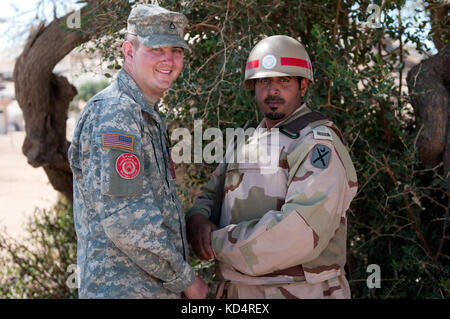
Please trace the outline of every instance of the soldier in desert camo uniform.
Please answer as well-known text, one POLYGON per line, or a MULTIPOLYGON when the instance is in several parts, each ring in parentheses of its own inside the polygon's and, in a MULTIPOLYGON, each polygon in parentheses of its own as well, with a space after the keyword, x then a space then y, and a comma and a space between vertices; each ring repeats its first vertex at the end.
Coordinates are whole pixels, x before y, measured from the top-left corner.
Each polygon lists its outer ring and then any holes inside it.
POLYGON ((257 103, 264 117, 257 130, 243 143, 233 145, 237 154, 243 154, 244 161, 225 161, 219 164, 212 177, 202 188, 201 194, 187 213, 188 237, 195 252, 201 259, 217 259, 217 274, 220 281, 217 297, 234 298, 350 298, 350 288, 345 276, 347 211, 357 191, 357 180, 355 170, 347 150, 335 125, 319 113, 309 109, 302 99, 313 76, 310 59, 302 44, 288 36, 273 36, 260 41, 250 53, 245 69, 245 84, 248 89, 254 90, 257 103), (275 167, 262 160, 247 161, 255 150, 255 145, 267 149, 270 159, 275 153, 275 167))
POLYGON ((136 5, 128 17, 127 37, 122 47, 125 58, 124 67, 111 85, 91 99, 84 109, 76 128, 69 152, 69 158, 74 177, 74 218, 78 240, 77 255, 80 298, 182 298, 182 293, 189 298, 205 298, 207 289, 205 282, 197 276, 187 261, 188 256, 184 216, 175 189, 173 169, 170 157, 168 136, 165 122, 158 112, 158 100, 178 76, 183 68, 184 49, 189 49, 182 36, 188 20, 184 15, 151 5, 136 5))

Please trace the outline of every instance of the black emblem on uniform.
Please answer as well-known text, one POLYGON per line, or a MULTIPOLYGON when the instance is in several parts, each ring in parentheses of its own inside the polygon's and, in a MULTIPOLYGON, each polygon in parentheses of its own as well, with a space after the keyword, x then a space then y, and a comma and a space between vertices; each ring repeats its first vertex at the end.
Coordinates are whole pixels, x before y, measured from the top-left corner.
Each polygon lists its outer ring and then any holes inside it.
POLYGON ((311 163, 314 167, 321 168, 323 169, 328 167, 329 162, 331 155, 331 150, 328 146, 320 144, 316 144, 313 150, 311 157, 311 163))
POLYGON ((174 23, 172 21, 169 26, 170 29, 176 29, 176 27, 174 23))

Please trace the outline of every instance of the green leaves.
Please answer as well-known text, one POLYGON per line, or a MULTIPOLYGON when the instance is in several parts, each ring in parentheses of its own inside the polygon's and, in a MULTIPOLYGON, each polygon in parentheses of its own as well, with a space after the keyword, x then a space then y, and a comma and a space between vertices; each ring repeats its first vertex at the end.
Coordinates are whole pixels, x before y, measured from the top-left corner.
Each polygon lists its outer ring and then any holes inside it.
MULTIPOLYGON (((161 6, 185 13, 189 20, 187 41, 191 44, 192 54, 186 54, 184 70, 163 100, 169 128, 185 127, 193 131, 193 119, 203 119, 203 128, 218 127, 224 131, 228 127, 242 126, 247 120, 262 120, 253 93, 244 89, 244 69, 247 57, 255 44, 264 37, 276 34, 284 34, 300 39, 306 47, 312 61, 315 83, 310 85, 305 100, 310 107, 328 116, 341 130, 349 148, 358 176, 358 194, 350 207, 348 234, 348 271, 353 298, 449 298, 449 255, 444 248, 448 246, 448 180, 441 164, 425 168, 419 161, 416 143, 420 126, 415 118, 408 96, 401 94, 400 73, 405 79, 408 55, 413 54, 404 48, 415 47, 420 53, 429 52, 425 39, 432 38, 431 32, 426 32, 429 23, 414 13, 399 20, 398 9, 405 10, 408 2, 397 0, 383 1, 383 28, 371 29, 361 24, 368 19, 367 7, 373 3, 381 6, 381 1, 363 0, 355 1, 293 1, 235 1, 217 0, 167 1, 159 1, 161 6), (381 289, 369 290, 365 284, 367 264, 380 264, 383 279, 381 289)), ((108 69, 104 77, 111 78, 115 70, 120 69, 120 47, 125 33, 118 31, 125 28, 130 6, 129 2, 114 0, 105 5, 103 13, 95 17, 86 17, 82 24, 90 27, 85 32, 93 32, 95 26, 102 26, 92 46, 84 46, 87 52, 101 55, 108 69)), ((179 194, 186 209, 191 205, 200 185, 210 177, 215 165, 202 164, 178 165, 182 178, 177 178, 179 194)), ((2 287, 13 287, 9 293, 16 296, 32 296, 29 284, 40 270, 32 267, 43 259, 27 255, 20 262, 30 270, 26 272, 18 264, 3 270, 9 281, 2 287), (20 280, 14 279, 21 270, 25 275, 20 280)), ((201 271, 210 269, 194 258, 191 263, 201 271)), ((57 222, 56 229, 70 230, 70 226, 65 222, 57 222)), ((44 245, 53 245, 58 242, 47 236, 44 245)))
POLYGON ((66 284, 70 272, 66 272, 70 264, 76 264, 76 249, 77 245, 73 219, 73 213, 69 203, 62 199, 50 210, 36 210, 33 217, 29 219, 27 227, 28 235, 23 243, 15 242, 4 233, 0 233, 0 298, 63 298, 72 299, 77 297, 77 290, 69 288, 66 284))

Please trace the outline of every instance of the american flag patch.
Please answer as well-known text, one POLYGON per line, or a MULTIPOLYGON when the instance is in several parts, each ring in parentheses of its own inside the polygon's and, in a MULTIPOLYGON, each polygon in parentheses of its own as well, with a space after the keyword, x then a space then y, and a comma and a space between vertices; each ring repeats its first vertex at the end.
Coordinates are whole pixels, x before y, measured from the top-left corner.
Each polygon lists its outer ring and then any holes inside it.
POLYGON ((126 135, 114 133, 103 133, 102 136, 102 146, 109 147, 114 147, 123 149, 133 151, 134 143, 134 138, 135 137, 126 135))

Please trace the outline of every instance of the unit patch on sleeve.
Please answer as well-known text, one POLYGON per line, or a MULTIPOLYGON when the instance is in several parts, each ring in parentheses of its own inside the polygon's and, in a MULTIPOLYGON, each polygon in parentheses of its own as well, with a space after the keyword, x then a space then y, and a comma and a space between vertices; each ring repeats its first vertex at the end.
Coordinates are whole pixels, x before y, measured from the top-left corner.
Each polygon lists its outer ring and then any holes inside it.
POLYGON ((311 159, 311 164, 315 167, 323 169, 327 168, 330 160, 331 154, 331 150, 328 146, 321 144, 316 144, 312 152, 311 159))
POLYGON ((137 157, 133 154, 126 153, 119 156, 116 161, 116 170, 120 177, 124 178, 125 179, 133 179, 137 177, 139 173, 140 169, 140 163, 137 157))
POLYGON ((102 146, 107 147, 111 147, 118 148, 126 150, 133 151, 134 145, 134 137, 132 136, 122 134, 114 133, 103 133, 102 136, 102 146))

